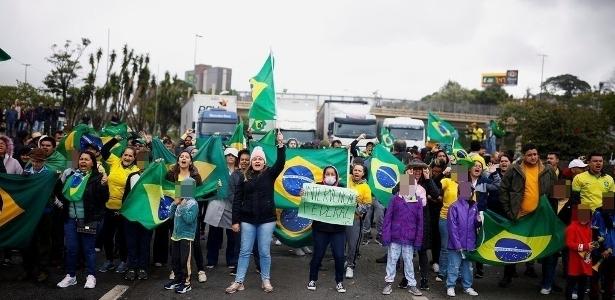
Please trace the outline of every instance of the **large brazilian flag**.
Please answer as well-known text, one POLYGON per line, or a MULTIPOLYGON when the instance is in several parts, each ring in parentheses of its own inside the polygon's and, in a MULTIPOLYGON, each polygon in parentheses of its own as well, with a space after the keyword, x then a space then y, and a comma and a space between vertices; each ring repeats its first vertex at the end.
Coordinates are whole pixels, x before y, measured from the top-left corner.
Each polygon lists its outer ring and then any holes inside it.
POLYGON ((483 225, 479 232, 477 239, 477 249, 469 254, 469 259, 492 265, 514 264, 536 260, 553 254, 564 246, 564 235, 565 225, 557 218, 544 194, 540 199, 539 207, 532 213, 523 217, 515 222, 509 220, 491 211, 485 211, 483 225))
POLYGON ((366 160, 366 164, 369 170, 368 175, 368 184, 373 194, 380 203, 387 207, 392 195, 392 191, 399 181, 401 175, 404 171, 405 167, 403 163, 400 161, 381 144, 377 144, 374 148, 371 157, 366 160))
MULTIPOLYGON (((340 182, 346 185, 348 177, 348 150, 343 148, 332 148, 330 149, 286 149, 286 162, 284 168, 274 184, 274 197, 277 216, 275 235, 285 244, 292 247, 301 247, 311 244, 311 228, 312 220, 298 217, 298 207, 301 201, 300 192, 304 183, 322 182, 323 169, 330 165, 335 166, 340 176, 340 182)), ((276 146, 255 142, 250 147, 259 146, 263 147, 268 165, 272 166, 277 157, 276 146)))

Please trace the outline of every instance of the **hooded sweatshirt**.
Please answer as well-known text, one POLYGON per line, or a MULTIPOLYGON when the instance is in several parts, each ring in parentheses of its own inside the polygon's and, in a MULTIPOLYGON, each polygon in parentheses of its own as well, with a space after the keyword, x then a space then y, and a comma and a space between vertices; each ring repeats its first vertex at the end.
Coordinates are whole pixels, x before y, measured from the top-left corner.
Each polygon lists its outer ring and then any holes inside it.
POLYGON ((0 171, 7 174, 23 174, 23 169, 17 160, 12 157, 13 153, 13 144, 12 139, 6 136, 0 136, 0 138, 5 142, 6 146, 6 152, 4 157, 0 157, 2 166, 0 166, 0 171))

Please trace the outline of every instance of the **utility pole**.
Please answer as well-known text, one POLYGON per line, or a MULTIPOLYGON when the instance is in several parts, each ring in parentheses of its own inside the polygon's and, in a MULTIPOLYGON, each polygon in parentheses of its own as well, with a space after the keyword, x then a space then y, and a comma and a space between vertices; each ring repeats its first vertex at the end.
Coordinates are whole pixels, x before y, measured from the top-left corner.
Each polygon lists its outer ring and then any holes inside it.
POLYGON ((24 81, 27 85, 28 82, 27 77, 27 71, 29 66, 31 66, 31 64, 23 63, 22 62, 23 67, 24 65, 25 67, 24 81))
POLYGON ((543 84, 544 74, 544 68, 545 58, 548 56, 545 54, 539 54, 542 60, 541 67, 541 72, 540 87, 539 100, 541 100, 542 95, 544 88, 543 84))
POLYGON ((196 90, 197 83, 196 85, 196 66, 197 48, 197 40, 198 38, 202 38, 203 36, 199 34, 195 34, 195 43, 194 50, 193 69, 193 86, 196 90))

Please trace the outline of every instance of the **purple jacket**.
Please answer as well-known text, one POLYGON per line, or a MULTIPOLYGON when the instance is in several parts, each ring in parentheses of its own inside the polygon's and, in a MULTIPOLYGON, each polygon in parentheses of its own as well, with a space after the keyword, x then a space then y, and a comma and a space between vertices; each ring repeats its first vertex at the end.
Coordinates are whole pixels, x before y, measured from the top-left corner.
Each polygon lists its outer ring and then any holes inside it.
POLYGON ((404 245, 411 245, 415 247, 421 247, 423 239, 423 210, 421 201, 407 203, 402 197, 395 195, 391 200, 388 207, 383 221, 382 234, 383 245, 387 246, 393 243, 404 245))
POLYGON ((476 230, 480 224, 477 219, 478 210, 476 203, 475 203, 470 206, 469 202, 465 199, 458 199, 449 208, 447 217, 448 237, 448 249, 457 250, 466 250, 470 251, 475 249, 476 243, 476 230))

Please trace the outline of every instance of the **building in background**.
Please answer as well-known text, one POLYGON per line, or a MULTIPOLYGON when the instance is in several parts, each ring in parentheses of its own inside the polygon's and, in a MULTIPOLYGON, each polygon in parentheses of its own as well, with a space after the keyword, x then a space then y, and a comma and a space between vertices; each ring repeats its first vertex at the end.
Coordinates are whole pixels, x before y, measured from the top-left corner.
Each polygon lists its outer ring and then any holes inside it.
POLYGON ((198 64, 193 70, 185 72, 185 81, 192 83, 197 92, 208 94, 219 94, 224 91, 230 91, 231 89, 232 69, 223 67, 214 67, 210 65, 198 64))

